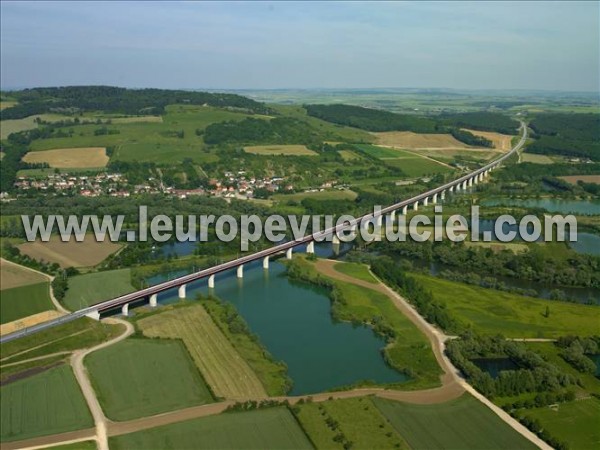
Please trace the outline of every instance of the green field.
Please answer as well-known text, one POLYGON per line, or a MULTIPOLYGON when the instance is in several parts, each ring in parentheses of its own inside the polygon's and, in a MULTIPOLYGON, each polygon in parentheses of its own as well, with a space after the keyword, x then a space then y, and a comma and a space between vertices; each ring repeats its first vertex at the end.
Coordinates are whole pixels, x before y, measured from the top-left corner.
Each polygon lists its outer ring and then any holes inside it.
POLYGON ((373 402, 376 406, 413 449, 461 449, 465 450, 496 449, 535 449, 535 446, 515 431, 484 405, 468 394, 464 394, 462 397, 442 404, 424 405, 408 404, 374 397, 373 402))
POLYGON ((339 441, 339 435, 343 436, 345 440, 353 443, 352 448, 377 449, 409 449, 407 444, 375 406, 369 397, 354 398, 333 400, 319 403, 306 403, 295 408, 298 419, 317 449, 343 449, 343 443, 339 441), (332 421, 338 422, 334 429, 328 424, 328 420, 331 425, 332 421))
POLYGON ((62 303, 70 310, 74 311, 98 302, 119 296, 136 290, 131 284, 131 269, 120 269, 118 270, 104 271, 79 275, 69 278, 68 283, 69 288, 62 303))
POLYGON ((94 425, 92 417, 69 365, 63 365, 21 380, 11 383, 0 388, 1 416, 0 420, 1 426, 0 438, 2 442, 18 440, 87 428, 94 425))
POLYGON ((0 323, 6 323, 44 311, 55 309, 49 295, 49 282, 43 282, 35 284, 7 289, 1 291, 0 300, 0 323))
POLYGON ((335 270, 342 273, 361 280, 366 281, 370 283, 377 284, 378 282, 369 271, 367 267, 361 264, 357 263, 339 263, 334 266, 335 270))
POLYGON ((311 449, 312 445, 292 415, 286 408, 279 407, 246 412, 235 412, 191 420, 120 436, 109 438, 110 449, 117 450, 135 450, 158 449, 164 450, 195 449, 227 449, 231 450, 242 449, 272 450, 291 449, 311 449))
POLYGON ((408 177, 416 177, 433 174, 451 172, 453 169, 449 167, 428 159, 416 156, 412 158, 384 159, 386 165, 401 169, 408 177))
POLYGON ((204 151, 204 143, 202 137, 196 135, 196 130, 205 128, 212 123, 233 120, 242 120, 250 115, 211 107, 184 105, 174 105, 166 107, 166 113, 163 117, 163 122, 139 122, 115 123, 108 125, 81 125, 76 127, 76 133, 73 137, 44 139, 34 141, 31 147, 32 151, 62 148, 101 146, 112 146, 116 148, 111 160, 132 161, 145 161, 159 163, 178 163, 185 158, 190 158, 197 163, 209 162, 217 159, 215 154, 204 151), (120 134, 111 134, 95 136, 94 131, 103 126, 111 130, 118 130, 120 134), (179 138, 174 134, 183 130, 183 137, 179 138))
POLYGON ((552 338, 564 335, 573 334, 585 336, 600 334, 600 309, 595 306, 553 301, 533 298, 500 291, 473 286, 420 274, 412 274, 422 285, 433 293, 435 299, 445 303, 452 316, 465 326, 483 334, 502 334, 507 337, 534 338, 552 338), (546 306, 549 308, 549 317, 545 317, 546 306))
POLYGON ((523 412, 524 415, 539 421, 543 428, 548 430, 551 435, 563 442, 566 442, 571 450, 579 450, 596 449, 600 448, 600 399, 591 397, 587 399, 574 401, 560 404, 554 408, 546 407, 527 410, 523 412))
POLYGON ((320 200, 352 200, 356 199, 357 195, 356 193, 350 190, 323 190, 325 191, 309 192, 303 192, 291 194, 276 194, 272 196, 273 199, 282 202, 292 201, 301 202, 303 199, 308 198, 320 200))
POLYGON ((129 339, 93 353, 85 361, 89 373, 100 403, 108 418, 122 421, 212 402, 212 396, 181 342, 166 340, 129 339))
POLYGON ((361 144, 353 146, 363 152, 372 157, 380 159, 385 158, 420 158, 414 154, 398 149, 374 145, 361 144))
MULTIPOLYGON (((383 351, 386 361, 394 368, 409 375, 411 380, 396 385, 395 388, 406 390, 432 388, 440 385, 439 377, 442 372, 436 360, 428 340, 404 314, 398 310, 389 297, 383 293, 360 286, 339 281, 319 274, 314 264, 297 257, 293 262, 295 276, 306 281, 322 284, 323 279, 335 289, 334 296, 337 300, 332 303, 332 313, 334 318, 354 323, 363 323, 370 324, 378 330, 393 330, 394 337, 390 340, 383 351)), ((356 265, 352 269, 360 280, 370 275, 365 265, 356 265)))
POLYGON ((4 120, 1 122, 0 131, 0 139, 5 140, 10 134, 37 128, 36 118, 40 118, 49 122, 62 120, 67 117, 55 114, 43 114, 41 115, 36 115, 27 117, 22 119, 4 120))
POLYGON ((41 331, 35 334, 23 337, 0 345, 0 352, 2 364, 6 364, 58 352, 69 351, 84 348, 91 347, 122 333, 124 329, 123 325, 112 325, 86 318, 82 318, 41 331))
POLYGON ((81 441, 83 442, 78 442, 70 444, 61 445, 50 447, 54 450, 97 450, 97 446, 95 441, 81 441))

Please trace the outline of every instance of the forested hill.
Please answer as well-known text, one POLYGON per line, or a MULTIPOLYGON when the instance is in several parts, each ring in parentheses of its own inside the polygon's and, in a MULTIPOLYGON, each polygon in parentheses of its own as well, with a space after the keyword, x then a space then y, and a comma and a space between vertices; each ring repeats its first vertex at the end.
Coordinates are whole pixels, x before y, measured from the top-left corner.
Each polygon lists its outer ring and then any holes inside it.
POLYGON ((305 105, 308 115, 319 118, 323 120, 339 124, 376 132, 389 131, 411 131, 419 133, 432 133, 439 131, 438 126, 435 121, 425 117, 393 113, 388 111, 357 106, 341 104, 333 105, 305 105))
POLYGON ((171 104, 192 104, 201 105, 206 104, 210 106, 236 108, 252 113, 267 114, 272 112, 266 105, 236 94, 198 92, 177 90, 149 89, 132 89, 104 86, 74 86, 70 87, 36 88, 11 92, 11 96, 18 101, 18 105, 2 110, 1 119, 21 119, 32 115, 51 112, 68 113, 73 113, 85 111, 102 111, 107 113, 134 114, 160 114, 164 112, 164 106, 171 104))
POLYGON ((600 114, 582 114, 548 113, 536 116, 529 125, 538 139, 528 147, 528 152, 543 154, 554 154, 579 157, 587 157, 600 162, 600 114))
MULTIPOLYGON (((495 131, 506 134, 516 134, 519 126, 519 122, 503 114, 491 112, 482 112, 447 114, 439 116, 421 116, 405 114, 399 114, 388 111, 343 104, 334 105, 305 105, 308 115, 338 124, 350 126, 376 132, 389 131, 411 131, 417 133, 449 133, 460 128, 470 128, 476 130, 482 130, 495 131)), ((458 139, 466 137, 462 134, 454 137, 458 139)))

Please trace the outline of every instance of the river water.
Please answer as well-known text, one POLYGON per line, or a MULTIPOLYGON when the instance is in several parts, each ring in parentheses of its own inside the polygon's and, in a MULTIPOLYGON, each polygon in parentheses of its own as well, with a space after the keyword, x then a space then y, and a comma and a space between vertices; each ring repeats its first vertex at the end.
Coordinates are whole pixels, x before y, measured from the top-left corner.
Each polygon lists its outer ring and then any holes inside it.
MULTIPOLYGON (((307 283, 289 280, 285 273, 285 265, 272 260, 268 271, 263 270, 261 260, 244 266, 244 279, 236 279, 235 270, 216 275, 214 294, 223 300, 233 303, 251 329, 276 359, 284 361, 288 367, 288 372, 294 383, 291 395, 316 393, 364 380, 372 380, 382 384, 405 381, 407 377, 388 366, 383 359, 382 350, 386 343, 367 326, 357 326, 344 322, 337 322, 332 319, 330 302, 326 290, 307 283)), ((198 293, 208 294, 208 290, 205 279, 187 286, 187 297, 192 298, 198 293)), ((170 291, 159 295, 159 303, 164 304, 179 301, 176 291, 170 291)), ((172 273, 154 277, 148 280, 151 285, 183 273, 172 273)), ((316 246, 317 253, 326 256, 331 254, 331 245, 320 244, 316 246)))

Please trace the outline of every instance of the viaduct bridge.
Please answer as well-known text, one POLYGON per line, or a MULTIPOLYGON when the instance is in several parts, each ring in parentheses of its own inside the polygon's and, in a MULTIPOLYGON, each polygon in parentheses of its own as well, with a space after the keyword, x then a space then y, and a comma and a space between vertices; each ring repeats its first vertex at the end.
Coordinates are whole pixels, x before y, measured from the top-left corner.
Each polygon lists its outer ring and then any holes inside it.
POLYGON ((355 230, 363 220, 374 220, 380 225, 387 214, 389 221, 394 221, 397 213, 406 215, 410 206, 417 210, 420 205, 426 206, 430 203, 435 204, 438 200, 443 200, 446 194, 466 189, 477 184, 487 177, 491 171, 499 167, 502 162, 521 149, 525 143, 527 136, 527 126, 521 121, 521 136, 519 141, 510 151, 486 165, 470 173, 443 185, 410 198, 388 206, 375 213, 366 214, 351 221, 305 236, 301 239, 289 241, 209 268, 105 301, 101 302, 46 322, 10 333, 0 338, 0 343, 8 342, 85 316, 99 320, 101 313, 120 308, 126 316, 131 303, 148 299, 150 306, 157 306, 157 297, 159 293, 176 288, 180 298, 185 298, 187 284, 201 279, 208 278, 208 288, 214 288, 216 274, 236 268, 238 278, 243 278, 244 264, 263 259, 263 268, 268 269, 270 258, 276 255, 285 253, 287 258, 291 260, 293 248, 305 244, 307 253, 314 253, 314 243, 322 240, 333 235, 335 243, 338 233, 344 231, 355 230))

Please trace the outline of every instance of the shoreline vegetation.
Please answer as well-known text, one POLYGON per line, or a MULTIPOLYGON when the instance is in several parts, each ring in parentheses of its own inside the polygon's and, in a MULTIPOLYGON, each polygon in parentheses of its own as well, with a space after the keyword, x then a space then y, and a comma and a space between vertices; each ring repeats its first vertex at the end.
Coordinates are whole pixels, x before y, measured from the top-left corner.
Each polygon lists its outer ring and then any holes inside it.
MULTIPOLYGON (((370 327, 378 335, 385 339, 386 345, 382 350, 383 358, 389 366, 409 377, 407 382, 386 384, 382 386, 404 390, 413 390, 439 387, 442 370, 438 365, 428 341, 412 323, 397 310, 386 295, 360 286, 346 284, 319 274, 308 258, 300 257, 285 263, 288 267, 287 274, 289 278, 314 284, 326 288, 331 302, 331 312, 333 319, 370 327)), ((351 387, 365 386, 365 382, 359 382, 351 387)))

